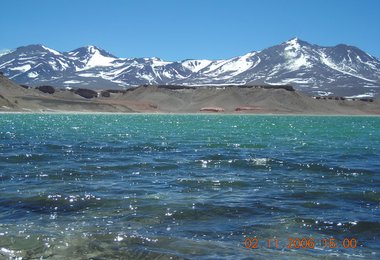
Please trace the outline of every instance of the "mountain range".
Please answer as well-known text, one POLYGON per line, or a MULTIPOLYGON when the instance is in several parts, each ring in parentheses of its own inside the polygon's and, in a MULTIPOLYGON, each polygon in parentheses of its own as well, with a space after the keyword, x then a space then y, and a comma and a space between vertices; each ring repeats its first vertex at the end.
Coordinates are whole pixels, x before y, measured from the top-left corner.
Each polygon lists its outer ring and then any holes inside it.
POLYGON ((309 43, 298 38, 294 38, 278 45, 259 51, 253 51, 241 56, 223 60, 191 59, 173 62, 165 61, 155 57, 151 58, 119 58, 96 46, 85 46, 69 52, 60 52, 42 45, 28 45, 0 54, 0 70, 3 74, 19 84, 32 86, 47 85, 58 87, 103 89, 118 88, 127 88, 133 86, 148 84, 194 85, 198 86, 207 85, 221 86, 226 85, 244 84, 248 85, 281 84, 291 85, 297 90, 313 95, 333 95, 340 96, 373 97, 380 96, 380 60, 356 47, 342 44, 331 47, 324 47, 309 43))

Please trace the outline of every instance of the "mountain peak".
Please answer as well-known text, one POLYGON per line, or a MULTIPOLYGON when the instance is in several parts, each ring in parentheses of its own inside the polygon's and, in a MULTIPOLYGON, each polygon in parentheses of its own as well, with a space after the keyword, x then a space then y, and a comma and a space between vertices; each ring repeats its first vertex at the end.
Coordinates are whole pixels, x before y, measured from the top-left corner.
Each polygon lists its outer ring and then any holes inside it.
POLYGON ((17 48, 16 50, 19 51, 43 51, 44 49, 42 44, 29 44, 31 45, 22 46, 17 48))
POLYGON ((63 55, 61 53, 53 49, 47 47, 43 45, 41 45, 42 48, 47 51, 56 55, 63 55))
POLYGON ((0 57, 8 54, 12 52, 14 50, 4 49, 2 50, 0 50, 0 57))
POLYGON ((298 42, 300 39, 298 37, 294 37, 290 39, 289 38, 288 42, 293 41, 298 42))
POLYGON ((293 38, 292 38, 282 44, 291 45, 299 45, 303 46, 305 45, 309 45, 309 43, 300 39, 301 38, 295 37, 293 38))
POLYGON ((48 53, 56 55, 61 55, 61 53, 57 51, 47 47, 41 44, 33 44, 29 45, 23 46, 17 48, 16 51, 19 52, 28 54, 37 53, 48 53))
POLYGON ((352 51, 362 53, 363 53, 365 52, 355 46, 344 44, 340 43, 342 44, 337 44, 334 48, 339 50, 339 49, 348 51, 352 51))
POLYGON ((102 52, 100 51, 104 51, 102 49, 97 47, 93 45, 88 45, 83 47, 86 48, 89 53, 95 53, 97 51, 102 52))
POLYGON ((103 49, 93 45, 86 45, 88 46, 81 47, 74 50, 68 53, 76 56, 83 56, 99 54, 105 57, 116 58, 115 56, 109 53, 103 49))

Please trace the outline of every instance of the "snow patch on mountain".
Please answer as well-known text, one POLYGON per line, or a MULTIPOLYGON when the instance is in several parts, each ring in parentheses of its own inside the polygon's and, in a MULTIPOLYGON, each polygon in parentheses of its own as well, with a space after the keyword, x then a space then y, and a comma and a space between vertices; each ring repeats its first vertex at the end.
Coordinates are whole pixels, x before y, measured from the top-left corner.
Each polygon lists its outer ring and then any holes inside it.
POLYGON ((68 80, 63 82, 66 84, 74 84, 83 83, 81 81, 77 80, 68 80))
POLYGON ((257 53, 249 53, 240 57, 236 60, 229 62, 223 66, 223 69, 226 71, 230 71, 231 73, 231 75, 235 76, 246 71, 247 70, 253 67, 253 65, 257 65, 259 63, 256 63, 250 59, 257 53))
POLYGON ((358 95, 348 96, 345 98, 372 98, 374 97, 374 93, 368 92, 363 94, 358 95))
POLYGON ((372 80, 356 74, 351 72, 347 71, 347 69, 355 72, 356 71, 347 66, 339 67, 336 63, 332 62, 330 58, 327 57, 325 53, 322 53, 321 58, 321 60, 324 64, 332 69, 344 74, 359 78, 365 80, 365 81, 376 82, 375 80, 372 80))
MULTIPOLYGON (((0 68, 5 67, 8 65, 12 64, 15 60, 16 59, 13 59, 9 60, 5 62, 0 64, 0 68)), ((10 69, 13 67, 8 68, 10 69)))
POLYGON ((151 61, 152 66, 155 67, 160 67, 165 66, 169 64, 172 64, 172 62, 162 61, 162 60, 157 58, 153 58, 151 61))
POLYGON ((30 72, 26 75, 28 75, 28 77, 32 78, 36 78, 40 75, 36 72, 30 72))
POLYGON ((88 65, 84 68, 90 68, 100 66, 106 67, 107 66, 112 66, 112 62, 116 59, 112 58, 103 56, 99 53, 97 52, 89 59, 86 65, 88 65))
POLYGON ((86 65, 83 69, 87 69, 89 68, 101 66, 101 67, 112 66, 112 62, 116 60, 116 59, 111 57, 103 56, 98 49, 93 46, 88 46, 88 51, 90 55, 89 59, 87 60, 86 65))
POLYGON ((47 51, 53 53, 53 54, 58 56, 63 55, 61 53, 57 51, 42 45, 41 47, 47 51))
POLYGON ((208 60, 187 60, 182 62, 182 66, 183 66, 191 71, 196 73, 208 66, 214 61, 208 60))
POLYGON ((296 38, 294 38, 290 40, 285 43, 287 46, 286 48, 285 46, 285 51, 291 51, 296 52, 300 50, 301 48, 300 43, 299 45, 299 40, 296 36, 296 38))
POLYGON ((12 50, 4 49, 2 50, 0 50, 0 57, 3 56, 12 52, 12 50))
POLYGON ((285 66, 288 69, 292 71, 294 71, 298 70, 303 67, 305 68, 309 68, 313 66, 312 65, 309 61, 307 56, 303 54, 301 54, 297 57, 289 60, 285 66))
POLYGON ((31 69, 32 66, 29 64, 24 64, 26 65, 21 65, 23 66, 9 68, 9 70, 15 70, 23 72, 25 72, 31 69))

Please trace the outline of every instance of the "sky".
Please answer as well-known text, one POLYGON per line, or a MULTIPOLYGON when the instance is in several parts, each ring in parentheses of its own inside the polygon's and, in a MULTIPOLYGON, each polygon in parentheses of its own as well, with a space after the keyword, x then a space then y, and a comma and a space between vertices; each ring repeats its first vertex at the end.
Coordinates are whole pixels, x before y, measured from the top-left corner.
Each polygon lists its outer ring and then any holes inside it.
POLYGON ((323 46, 332 46, 342 43, 356 46, 374 56, 380 58, 380 1, 376 0, 203 0, 35 0, 2 0, 0 20, 1 27, 0 40, 0 50, 12 49, 29 44, 41 44, 60 51, 69 51, 87 45, 94 45, 103 49, 118 57, 128 58, 139 57, 157 57, 169 61, 177 61, 187 59, 224 59, 267 48, 297 37, 307 42, 323 46))

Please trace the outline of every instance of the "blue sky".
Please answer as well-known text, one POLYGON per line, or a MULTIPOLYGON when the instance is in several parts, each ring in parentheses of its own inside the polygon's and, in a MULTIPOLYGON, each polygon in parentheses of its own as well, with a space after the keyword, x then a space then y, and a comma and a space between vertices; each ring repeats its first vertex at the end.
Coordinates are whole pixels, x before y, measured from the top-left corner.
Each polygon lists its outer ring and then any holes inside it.
POLYGON ((96 45, 119 57, 157 57, 172 61, 193 58, 222 59, 244 54, 250 51, 263 49, 280 43, 294 37, 323 46, 330 46, 342 43, 356 46, 375 56, 380 58, 380 1, 376 0, 234 0, 227 1, 221 0, 139 0, 133 1, 121 0, 2 0, 0 20, 1 28, 0 49, 10 49, 25 45, 39 43, 60 51, 69 51, 85 45, 96 45))

